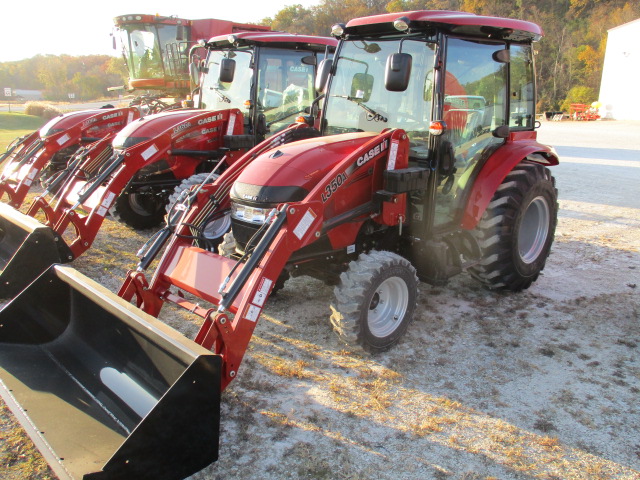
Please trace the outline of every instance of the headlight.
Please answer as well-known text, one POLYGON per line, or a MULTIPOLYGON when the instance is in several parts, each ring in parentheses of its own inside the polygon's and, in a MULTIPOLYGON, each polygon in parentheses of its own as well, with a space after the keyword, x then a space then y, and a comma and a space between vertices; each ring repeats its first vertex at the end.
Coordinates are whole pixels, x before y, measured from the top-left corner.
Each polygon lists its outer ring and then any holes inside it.
POLYGON ((252 207, 236 203, 231 203, 231 217, 241 221, 256 224, 263 224, 272 208, 262 208, 252 207))

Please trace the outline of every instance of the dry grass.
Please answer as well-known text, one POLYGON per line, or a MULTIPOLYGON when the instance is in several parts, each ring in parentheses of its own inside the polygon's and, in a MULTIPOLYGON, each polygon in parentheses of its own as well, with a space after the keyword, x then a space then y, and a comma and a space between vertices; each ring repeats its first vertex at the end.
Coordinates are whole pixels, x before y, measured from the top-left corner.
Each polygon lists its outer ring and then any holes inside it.
POLYGON ((57 116, 62 114, 62 111, 55 107, 47 103, 43 102, 34 101, 30 101, 25 104, 24 114, 31 115, 40 117, 49 120, 57 116))

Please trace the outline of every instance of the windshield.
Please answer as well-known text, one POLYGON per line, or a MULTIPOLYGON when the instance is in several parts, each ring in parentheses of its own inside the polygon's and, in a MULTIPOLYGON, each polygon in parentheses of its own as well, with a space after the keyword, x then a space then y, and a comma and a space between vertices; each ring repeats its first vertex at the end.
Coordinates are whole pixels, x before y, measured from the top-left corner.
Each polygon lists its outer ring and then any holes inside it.
POLYGON ((295 121, 295 117, 305 112, 315 98, 314 81, 314 66, 303 63, 302 59, 314 54, 308 51, 288 51, 265 48, 261 52, 259 62, 259 75, 257 99, 258 112, 265 115, 270 134, 277 132, 295 121))
POLYGON ((402 52, 412 55, 412 70, 408 88, 403 92, 390 92, 384 86, 385 68, 388 56, 399 51, 400 40, 370 40, 344 41, 338 60, 339 64, 335 76, 332 80, 325 104, 325 134, 329 135, 356 131, 379 132, 386 128, 403 128, 413 142, 425 143, 428 137, 429 123, 431 119, 431 105, 435 44, 415 39, 405 39, 402 43, 402 52))
POLYGON ((211 110, 217 110, 235 108, 239 109, 247 116, 249 106, 246 102, 251 99, 251 85, 253 74, 251 66, 251 51, 245 50, 233 50, 229 51, 211 51, 207 58, 208 72, 203 76, 201 91, 201 108, 211 110), (219 81, 220 71, 220 63, 223 58, 232 58, 236 62, 234 80, 229 83, 219 81))
POLYGON ((131 78, 135 79, 156 78, 164 78, 163 58, 169 50, 169 45, 177 43, 177 25, 131 25, 121 27, 120 37, 131 78))

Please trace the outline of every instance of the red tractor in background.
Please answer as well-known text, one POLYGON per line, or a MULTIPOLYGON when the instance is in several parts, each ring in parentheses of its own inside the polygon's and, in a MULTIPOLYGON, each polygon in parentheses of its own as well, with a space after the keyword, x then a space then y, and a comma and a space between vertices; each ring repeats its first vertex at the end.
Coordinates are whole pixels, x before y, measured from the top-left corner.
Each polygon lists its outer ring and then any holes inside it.
MULTIPOLYGON (((0 241, 0 295, 13 296, 53 263, 70 262, 90 247, 107 213, 131 227, 139 229, 156 227, 163 222, 166 205, 194 185, 221 173, 245 151, 294 121, 296 117, 310 108, 316 96, 314 81, 317 64, 334 50, 337 41, 331 38, 293 35, 279 32, 245 32, 234 35, 214 37, 205 46, 208 51, 207 59, 199 65, 198 109, 186 109, 150 115, 129 123, 116 134, 108 135, 77 152, 47 183, 45 192, 34 200, 26 212, 31 217, 44 216, 44 225, 32 221, 13 208, 3 207, 0 216, 0 228, 6 233, 0 241)), ((24 159, 8 164, 25 163, 17 173, 23 177, 21 194, 24 199, 31 179, 42 165, 25 154, 24 159)), ((225 217, 207 227, 209 240, 215 243, 229 229, 229 218, 225 217)), ((61 137, 73 144, 68 131, 62 130, 44 142, 46 146, 61 137)), ((101 116, 115 115, 109 108, 101 116)), ((81 124, 92 125, 92 117, 81 124)), ((0 182, 0 194, 5 185, 0 182)), ((79 128, 76 138, 82 136, 79 128)))
POLYGON ((444 11, 415 11, 354 19, 332 29, 340 42, 334 58, 321 62, 316 85, 325 94, 321 113, 284 130, 246 153, 212 182, 190 192, 180 212, 169 216, 169 225, 146 245, 137 271, 130 272, 117 297, 67 267, 52 267, 0 311, 0 376, 11 392, 12 409, 28 408, 30 432, 55 452, 53 467, 74 467, 77 476, 95 471, 95 463, 104 463, 99 478, 182 478, 217 458, 217 432, 220 392, 237 376, 245 351, 268 298, 291 275, 311 275, 336 286, 330 321, 342 340, 378 353, 396 344, 409 327, 416 306, 418 279, 440 285, 464 269, 489 288, 517 291, 530 287, 543 269, 552 244, 557 218, 557 191, 548 167, 559 163, 554 150, 536 141, 533 45, 543 34, 537 25, 523 21, 444 11), (192 344, 156 319, 166 301, 201 317, 201 328, 192 344), (231 231, 217 253, 207 250, 206 222, 230 215, 231 231), (64 410, 72 425, 57 428, 42 414, 41 398, 64 410), (34 369, 69 385, 63 396, 51 388, 33 389, 34 369), (105 450, 118 449, 113 456, 87 453, 86 443, 106 431, 118 438, 95 442, 105 450), (150 281, 142 272, 165 249, 150 281), (169 451, 165 443, 181 434, 169 451))

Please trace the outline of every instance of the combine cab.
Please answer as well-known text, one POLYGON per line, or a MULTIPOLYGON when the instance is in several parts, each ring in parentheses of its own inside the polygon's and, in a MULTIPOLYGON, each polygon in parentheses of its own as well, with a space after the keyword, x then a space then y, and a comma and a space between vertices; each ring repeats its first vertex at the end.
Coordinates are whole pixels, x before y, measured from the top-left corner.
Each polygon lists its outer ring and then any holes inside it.
POLYGON ((189 54, 191 48, 198 45, 198 41, 226 34, 231 34, 243 31, 270 31, 270 27, 250 24, 243 24, 219 19, 202 19, 192 20, 154 15, 133 14, 114 17, 117 34, 120 40, 129 73, 129 89, 162 91, 167 96, 184 97, 191 92, 189 70, 189 54))
MULTIPOLYGON (((544 267, 553 239, 557 214, 557 192, 548 167, 559 163, 553 149, 536 142, 533 43, 543 35, 539 26, 528 22, 453 12, 417 11, 355 19, 332 30, 341 41, 334 59, 320 64, 316 87, 325 94, 321 117, 282 130, 241 157, 215 180, 188 195, 181 215, 169 215, 169 225, 145 247, 138 270, 129 274, 118 295, 155 318, 168 301, 203 319, 195 343, 214 353, 220 362, 219 379, 222 390, 236 377, 255 326, 270 295, 292 275, 310 275, 336 286, 329 321, 340 338, 375 354, 393 347, 408 331, 416 307, 418 280, 441 284, 465 269, 488 288, 517 291, 530 287, 544 267), (217 253, 205 249, 207 220, 221 217, 230 211, 231 230, 217 253), (151 280, 142 271, 165 248, 151 280)), ((82 281, 72 284, 61 279, 60 267, 54 267, 15 299, 12 313, 0 312, 0 322, 7 333, 4 343, 22 341, 17 327, 32 324, 27 315, 37 318, 69 355, 76 354, 77 345, 64 339, 69 323, 66 305, 48 313, 26 300, 39 293, 65 288, 86 292, 82 281)), ((92 318, 104 315, 109 294, 89 293, 76 328, 90 328, 92 318)), ((51 339, 43 335, 1 361, 5 364, 20 361, 21 349, 51 339)), ((112 335, 105 342, 85 345, 99 354, 108 349, 112 335)), ((134 307, 128 319, 135 325, 139 311, 134 307)), ((90 392, 99 390, 94 381, 85 383, 90 392)))

